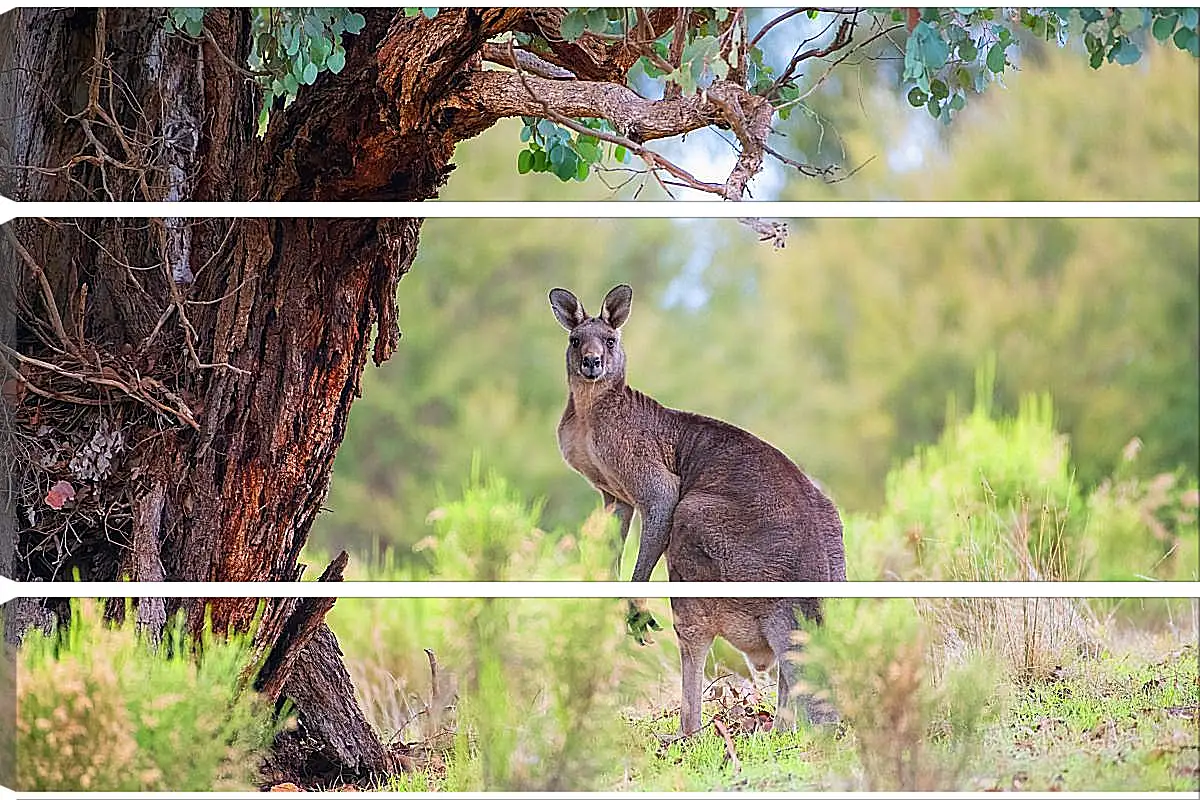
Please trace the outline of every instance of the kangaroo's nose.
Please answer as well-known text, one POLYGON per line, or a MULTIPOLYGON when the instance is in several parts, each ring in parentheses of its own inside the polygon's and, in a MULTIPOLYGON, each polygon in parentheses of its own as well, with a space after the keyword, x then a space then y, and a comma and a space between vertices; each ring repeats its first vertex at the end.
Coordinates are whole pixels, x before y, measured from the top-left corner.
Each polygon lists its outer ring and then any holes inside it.
POLYGON ((582 364, 584 368, 590 372, 599 370, 601 366, 601 356, 584 355, 582 359, 582 364))

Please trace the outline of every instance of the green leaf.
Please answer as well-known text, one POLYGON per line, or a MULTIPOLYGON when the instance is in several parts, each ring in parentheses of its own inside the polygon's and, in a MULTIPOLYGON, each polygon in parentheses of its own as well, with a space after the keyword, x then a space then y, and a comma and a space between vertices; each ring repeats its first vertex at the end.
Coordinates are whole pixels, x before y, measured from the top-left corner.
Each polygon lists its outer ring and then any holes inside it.
POLYGON ((1006 64, 1005 48, 1003 44, 997 43, 990 48, 986 57, 986 64, 989 70, 995 73, 1002 73, 1006 64))
POLYGON ((263 106, 259 113, 257 130, 259 138, 264 136, 269 124, 270 112, 270 108, 274 98, 269 92, 265 97, 263 106))
POLYGON ((972 40, 968 39, 958 45, 958 51, 959 57, 963 60, 969 62, 974 61, 978 54, 978 48, 972 40))
POLYGON ((324 66, 333 73, 337 74, 341 72, 345 65, 345 50, 338 46, 328 57, 324 66))
POLYGON ((560 160, 558 164, 553 165, 552 170, 561 181, 566 182, 574 179, 576 174, 578 161, 571 152, 567 150, 567 154, 560 160))
POLYGON ((1177 47, 1182 50, 1194 50, 1197 39, 1197 34, 1189 28, 1181 27, 1175 33, 1172 40, 1177 47))
POLYGON ((534 154, 530 149, 521 150, 518 156, 518 170, 519 174, 527 174, 533 169, 534 154))
POLYGON ((303 30, 310 37, 318 37, 322 35, 325 30, 323 22, 315 16, 306 16, 303 20, 303 30))
POLYGON ((548 154, 543 150, 538 150, 534 152, 532 172, 543 172, 547 171, 549 164, 548 154))
POLYGON ((928 95, 918 87, 913 87, 908 93, 907 97, 909 104, 915 108, 920 107, 926 103, 928 99, 928 95))
POLYGON ((357 34, 365 27, 366 21, 364 16, 358 13, 351 13, 346 16, 344 20, 345 30, 351 34, 357 34))
POLYGON ((318 74, 318 66, 310 61, 304 68, 302 76, 303 84, 310 85, 314 83, 318 74))
POLYGON ((192 37, 197 38, 202 34, 203 29, 203 25, 202 21, 195 19, 188 19, 184 24, 184 29, 187 34, 192 37))
POLYGON ((332 40, 323 37, 319 37, 311 40, 309 47, 309 56, 312 62, 319 66, 324 66, 333 44, 332 40))
POLYGON ((608 26, 608 17, 604 8, 594 8, 586 13, 586 24, 587 30, 597 33, 606 33, 608 26))
POLYGON ((1182 23, 1185 27, 1195 29, 1200 20, 1200 9, 1193 7, 1180 9, 1182 23))
POLYGON ((578 164, 575 177, 578 181, 582 182, 586 180, 590 173, 590 168, 587 162, 580 160, 578 164))
POLYGON ((568 42, 575 42, 583 33, 587 27, 587 20, 583 13, 578 10, 573 10, 563 17, 560 28, 560 32, 564 40, 568 42))
POLYGON ((1175 29, 1178 19, 1178 15, 1174 14, 1166 17, 1160 17, 1154 21, 1152 28, 1152 34, 1158 41, 1163 42, 1170 38, 1175 29))
POLYGON ((941 100, 949 96, 949 88, 946 83, 939 79, 936 79, 931 82, 931 95, 938 100, 941 100))
POLYGON ((582 136, 575 144, 575 151, 584 162, 594 163, 600 161, 600 148, 596 145, 594 141, 585 141, 582 136))
POLYGON ((1110 55, 1110 59, 1114 60, 1119 64, 1127 66, 1137 62, 1141 56, 1141 52, 1137 45, 1128 39, 1123 38, 1110 55))
POLYGON ((536 127, 539 135, 547 142, 551 142, 559 138, 559 127, 549 120, 542 119, 538 121, 536 127))
POLYGON ((621 145, 617 145, 612 153, 615 160, 621 163, 627 163, 630 158, 629 154, 626 148, 621 145))
POLYGON ((955 111, 961 110, 965 105, 965 96, 960 94, 955 94, 951 99, 948 106, 955 111))
POLYGON ((941 36, 939 32, 922 19, 914 28, 906 45, 906 65, 908 61, 908 54, 910 50, 915 51, 913 57, 931 71, 939 69, 944 66, 949 56, 949 46, 941 36))

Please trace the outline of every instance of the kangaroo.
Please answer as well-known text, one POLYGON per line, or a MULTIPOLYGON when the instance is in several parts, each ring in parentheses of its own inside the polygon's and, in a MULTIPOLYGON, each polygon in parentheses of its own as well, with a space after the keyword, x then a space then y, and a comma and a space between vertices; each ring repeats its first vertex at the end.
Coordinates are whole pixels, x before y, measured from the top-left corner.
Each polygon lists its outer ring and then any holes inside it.
MULTIPOLYGON (((569 333, 566 360, 569 396, 557 432, 563 459, 600 491, 605 507, 618 517, 623 544, 635 512, 641 519, 641 538, 632 580, 645 582, 664 553, 671 581, 845 581, 842 523, 834 504, 779 450, 742 429, 713 418, 668 408, 626 384, 626 359, 619 332, 631 313, 632 288, 622 283, 607 293, 598 317, 589 316, 574 294, 558 287, 548 294, 554 316, 569 333)), ((704 662, 715 637, 720 635, 745 654, 749 664, 760 672, 778 663, 778 724, 789 729, 797 721, 792 690, 798 684, 798 666, 787 658, 799 613, 819 624, 822 620, 821 600, 790 598, 672 598, 671 607, 680 648, 682 674, 681 731, 684 736, 700 729, 704 662)), ((810 722, 828 722, 835 718, 828 706, 806 699, 810 722)))

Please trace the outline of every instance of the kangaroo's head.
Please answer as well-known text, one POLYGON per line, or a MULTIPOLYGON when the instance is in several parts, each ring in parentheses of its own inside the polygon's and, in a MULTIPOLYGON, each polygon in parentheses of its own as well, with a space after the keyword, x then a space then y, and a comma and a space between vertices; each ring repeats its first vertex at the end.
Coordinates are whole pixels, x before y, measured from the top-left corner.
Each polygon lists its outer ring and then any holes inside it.
POLYGON ((604 300, 599 317, 590 317, 574 294, 558 287, 549 293, 550 304, 556 318, 570 334, 566 357, 568 377, 570 381, 582 380, 592 382, 608 379, 623 379, 625 374, 625 355, 621 345, 619 329, 626 321, 631 310, 632 288, 622 283, 609 291, 604 300))

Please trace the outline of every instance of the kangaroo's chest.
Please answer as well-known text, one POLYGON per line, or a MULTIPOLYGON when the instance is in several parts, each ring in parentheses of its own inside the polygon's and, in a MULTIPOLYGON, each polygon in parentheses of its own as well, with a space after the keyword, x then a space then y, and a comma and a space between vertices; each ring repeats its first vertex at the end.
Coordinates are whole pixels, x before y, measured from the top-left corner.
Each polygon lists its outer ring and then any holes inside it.
POLYGON ((621 472, 613 457, 603 445, 601 433, 574 416, 565 416, 559 426, 558 435, 560 450, 568 465, 583 476, 598 490, 612 495, 625 502, 632 504, 632 498, 622 479, 621 472))

